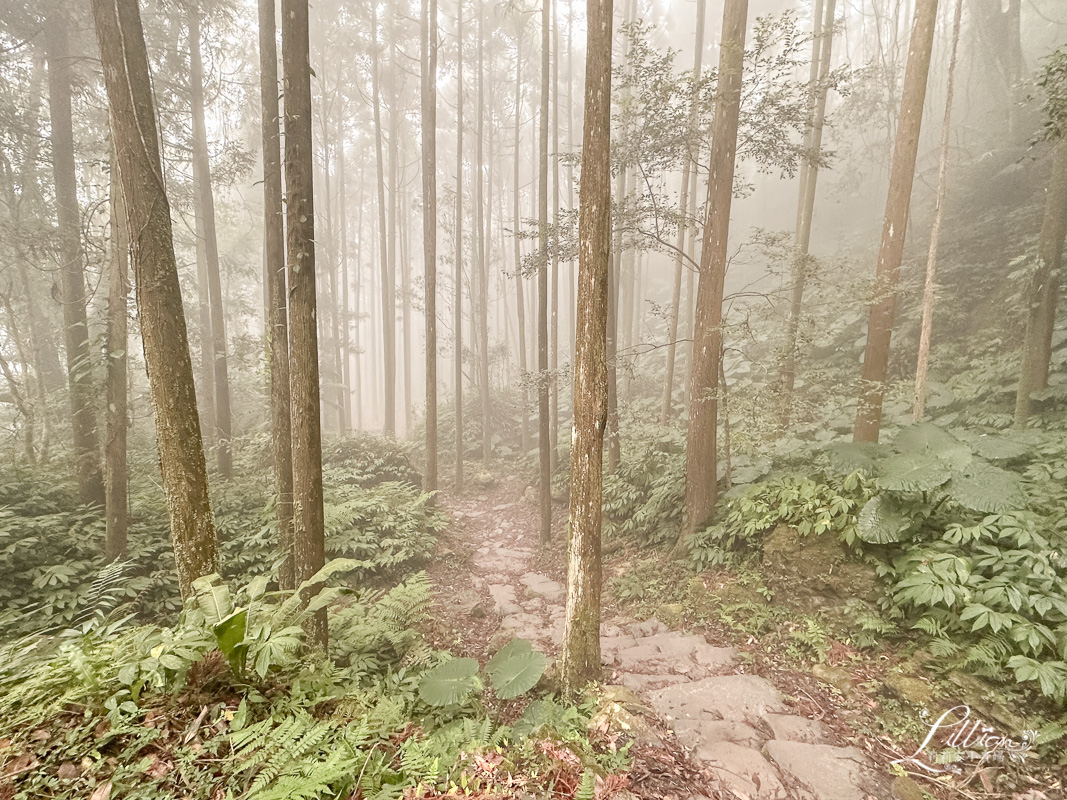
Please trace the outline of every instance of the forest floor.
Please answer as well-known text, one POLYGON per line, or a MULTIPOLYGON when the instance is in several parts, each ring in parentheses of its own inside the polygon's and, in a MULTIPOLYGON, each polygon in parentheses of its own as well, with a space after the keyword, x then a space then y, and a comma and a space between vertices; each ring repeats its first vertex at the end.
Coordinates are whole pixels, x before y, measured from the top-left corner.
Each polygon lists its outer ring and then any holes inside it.
MULTIPOLYGON (((813 686, 801 687, 788 674, 760 669, 761 659, 739 651, 715 631, 676 632, 654 617, 640 621, 622 615, 607 592, 602 623, 602 646, 606 682, 602 696, 610 699, 608 725, 617 725, 633 735, 635 759, 627 790, 642 798, 705 796, 725 800, 879 800, 920 798, 917 784, 905 778, 892 781, 883 766, 893 758, 875 743, 860 737, 832 711, 832 697, 813 686)), ((507 477, 458 497, 445 495, 441 502, 455 522, 440 542, 431 575, 436 588, 434 644, 483 661, 513 637, 526 638, 549 656, 557 656, 563 634, 565 595, 565 506, 555 505, 552 545, 540 549, 537 507, 518 477, 507 477)))

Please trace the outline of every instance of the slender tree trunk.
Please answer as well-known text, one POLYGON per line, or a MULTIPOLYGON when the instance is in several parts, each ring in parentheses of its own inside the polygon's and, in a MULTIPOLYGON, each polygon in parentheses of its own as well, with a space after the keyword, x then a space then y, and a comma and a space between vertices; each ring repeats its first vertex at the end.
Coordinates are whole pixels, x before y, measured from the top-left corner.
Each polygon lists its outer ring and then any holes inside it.
POLYGON ((217 436, 217 458, 220 475, 224 478, 232 477, 232 459, 231 448, 232 428, 226 347, 226 334, 215 218, 214 202, 207 146, 200 39, 199 9, 192 3, 189 14, 190 74, 190 101, 192 112, 193 165, 197 186, 197 202, 203 227, 203 245, 206 258, 207 279, 211 320, 214 397, 214 417, 217 436))
POLYGON ((587 0, 586 84, 582 179, 580 188, 579 259, 576 353, 574 371, 570 525, 571 533, 568 544, 568 586, 561 672, 564 694, 574 697, 587 682, 599 678, 601 667, 600 635, 602 476, 603 441, 607 410, 607 357, 606 353, 608 282, 611 266, 611 219, 610 122, 612 0, 587 0))
POLYGON ((475 320, 479 375, 478 380, 481 404, 482 424, 482 460, 488 465, 492 450, 491 438, 492 434, 490 400, 489 371, 488 306, 488 276, 485 228, 485 188, 484 125, 486 113, 485 96, 485 59, 484 6, 478 16, 478 43, 477 62, 478 82, 477 105, 478 109, 475 193, 475 229, 473 233, 477 243, 476 269, 478 278, 476 282, 478 289, 472 301, 476 304, 475 320))
POLYGON ((881 425, 882 403, 889 359, 891 337, 895 312, 897 284, 909 217, 910 202, 937 12, 937 0, 916 0, 916 4, 901 102, 883 231, 876 276, 874 300, 869 312, 868 333, 862 373, 862 384, 854 431, 855 441, 877 442, 881 425))
POLYGON ((164 186, 147 57, 137 0, 93 0, 92 5, 111 115, 126 214, 126 230, 131 232, 131 251, 143 345, 154 410, 162 480, 167 503, 180 590, 183 598, 190 598, 194 579, 218 571, 217 541, 209 499, 206 470, 176 262, 174 255, 170 211, 164 186))
POLYGON ((823 132, 833 38, 836 0, 825 0, 825 11, 822 0, 816 0, 814 18, 813 49, 809 88, 813 93, 804 145, 806 156, 801 165, 792 269, 792 282, 786 342, 783 351, 783 363, 781 373, 781 402, 783 427, 788 425, 795 383, 798 339, 807 279, 811 266, 809 251, 818 173, 818 160, 823 132))
POLYGON ((1040 295, 1040 302, 1035 320, 1034 353, 1032 360, 1032 391, 1042 390, 1048 386, 1052 352, 1052 342, 1055 325, 1056 311, 1060 281, 1060 267, 1062 256, 1063 231, 1067 229, 1067 198, 1060 194, 1061 201, 1058 208, 1049 208, 1048 203, 1051 198, 1046 200, 1046 215, 1052 213, 1052 218, 1046 223, 1051 226, 1045 253, 1041 259, 1053 258, 1050 262, 1052 266, 1040 295), (1058 253, 1056 249, 1056 240, 1060 243, 1058 253))
POLYGON ((717 92, 713 124, 706 215, 697 297, 692 370, 690 381, 690 405, 686 460, 685 533, 692 533, 712 516, 717 499, 717 468, 716 453, 719 363, 722 347, 722 300, 728 253, 728 239, 734 176, 748 5, 747 0, 726 0, 724 7, 717 92))
POLYGON ((290 388, 284 217, 283 208, 278 67, 275 14, 275 0, 258 0, 259 40, 264 208, 264 249, 268 283, 268 340, 270 375, 271 438, 278 520, 278 551, 283 560, 279 575, 280 585, 288 590, 296 588, 293 555, 293 469, 291 432, 292 428, 290 388))
MULTIPOLYGON (((391 64, 390 74, 391 104, 389 111, 390 134, 388 139, 389 147, 389 155, 387 241, 386 245, 388 258, 389 282, 389 307, 386 313, 390 316, 392 326, 394 333, 394 343, 392 348, 387 348, 386 356, 387 384, 390 371, 393 377, 394 403, 397 378, 397 349, 401 357, 406 363, 406 326, 401 326, 400 348, 395 344, 396 312, 395 286, 397 282, 399 261, 398 244, 398 216, 400 208, 400 180, 399 175, 400 147, 399 98, 396 85, 398 67, 394 55, 391 64)), ((402 282, 401 287, 402 303, 405 290, 402 282)), ((406 412, 404 418, 405 426, 407 422, 406 412)))
POLYGON ((346 142, 344 119, 342 114, 339 135, 338 179, 339 189, 339 210, 341 237, 341 258, 340 267, 341 301, 340 328, 342 420, 342 435, 349 434, 352 429, 353 411, 352 407, 351 330, 349 257, 349 231, 347 205, 346 142))
POLYGON ((390 269, 390 252, 387 233, 391 228, 387 223, 386 201, 381 116, 380 66, 377 9, 377 4, 371 4, 373 36, 372 95, 377 174, 379 246, 381 265, 381 292, 384 380, 384 417, 383 428, 386 435, 393 436, 396 430, 395 415, 396 400, 395 393, 396 380, 395 371, 395 303, 393 274, 390 269))
POLYGON ((1026 426, 1030 413, 1031 393, 1039 387, 1035 376, 1040 374, 1041 358, 1047 358, 1043 326, 1043 316, 1054 315, 1056 295, 1059 289, 1059 275, 1067 226, 1067 139, 1060 139, 1055 146, 1051 178, 1046 196, 1045 210, 1038 246, 1038 266, 1028 293, 1028 313, 1023 344, 1015 411, 1015 426, 1020 429, 1026 426))
POLYGON ((922 317, 915 383, 915 394, 913 408, 913 418, 917 422, 923 418, 927 377, 936 289, 935 279, 937 255, 942 224, 947 186, 952 110, 958 44, 961 24, 963 0, 956 0, 953 22, 951 50, 948 69, 945 108, 940 148, 939 173, 934 221, 932 227, 927 262, 922 305, 922 317))
POLYGON ((529 397, 529 379, 527 355, 527 330, 524 297, 524 281, 522 270, 521 240, 518 234, 521 226, 520 198, 521 128, 522 87, 521 75, 523 28, 520 20, 516 38, 515 105, 514 152, 513 191, 514 249, 516 288, 516 300, 521 397, 521 449, 524 454, 530 451, 530 439, 528 409, 529 397))
POLYGON ((436 261, 437 242, 436 151, 436 79, 438 47, 437 20, 437 0, 422 0, 422 115, 424 286, 426 370, 425 379, 426 404, 425 441, 426 460, 422 486, 426 492, 437 491, 437 392, 436 261))
POLYGON ((73 58, 69 46, 68 21, 66 7, 59 3, 48 17, 46 34, 53 171, 57 210, 62 304, 76 474, 82 502, 104 506, 105 495, 100 463, 99 442, 93 405, 93 383, 81 241, 81 215, 78 201, 71 104, 73 58))
POLYGON ((559 127, 559 33, 557 3, 553 0, 551 7, 552 34, 554 45, 554 57, 551 64, 552 74, 552 218, 553 224, 551 274, 550 368, 551 372, 550 385, 550 474, 556 474, 558 463, 558 447, 559 415, 558 411, 559 323, 559 227, 560 221, 559 174, 559 127))
POLYGON ((551 495, 551 465, 549 384, 548 275, 548 145, 550 73, 550 5, 555 0, 542 0, 541 27, 541 87, 539 126, 539 178, 538 183, 539 227, 538 298, 538 395, 540 491, 540 538, 542 545, 550 541, 552 516, 551 495))
MULTIPOLYGON (((607 395, 608 411, 606 437, 607 455, 607 472, 614 473, 621 459, 621 446, 619 430, 618 405, 618 335, 619 285, 623 249, 622 238, 622 225, 619 221, 614 232, 612 247, 612 259, 609 281, 607 320, 607 366, 608 384, 607 395)), ((621 167, 616 178, 614 207, 616 215, 621 213, 627 193, 626 168, 621 167)))
POLYGON ((457 137, 455 235, 455 270, 454 275, 453 322, 455 345, 454 371, 455 441, 455 488, 457 493, 462 492, 464 487, 463 385, 462 350, 462 286, 463 242, 463 173, 464 169, 463 154, 463 0, 457 0, 457 137))
POLYGON ((127 359, 128 337, 127 329, 128 269, 129 242, 126 229, 126 213, 124 209, 113 136, 109 191, 111 232, 109 265, 106 364, 107 429, 105 447, 106 527, 106 554, 109 562, 119 558, 126 552, 128 521, 127 476, 127 359))
POLYGON ((17 356, 20 363, 21 374, 24 379, 24 388, 20 386, 7 360, 0 354, 0 368, 8 385, 11 399, 17 412, 23 419, 23 451, 28 464, 36 463, 35 443, 36 439, 36 416, 33 406, 27 399, 30 387, 29 362, 23 342, 16 323, 16 316, 12 307, 10 295, 4 294, 2 298, 8 317, 8 333, 15 346, 17 356))
MULTIPOLYGON (((295 578, 298 585, 313 576, 325 563, 319 381, 319 356, 316 323, 315 227, 313 193, 314 161, 309 51, 308 0, 282 0, 282 51, 285 123, 285 170, 287 249, 289 289, 289 342, 292 420, 294 551, 295 578)), ((326 613, 324 608, 309 621, 306 627, 311 642, 324 650, 327 643, 326 613)))

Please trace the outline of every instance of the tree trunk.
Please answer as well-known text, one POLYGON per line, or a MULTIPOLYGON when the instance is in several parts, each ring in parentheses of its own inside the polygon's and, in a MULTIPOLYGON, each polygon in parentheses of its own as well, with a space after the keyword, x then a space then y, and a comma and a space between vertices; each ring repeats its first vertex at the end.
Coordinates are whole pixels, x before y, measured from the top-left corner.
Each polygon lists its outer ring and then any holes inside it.
POLYGON ((100 465, 99 443, 93 404, 93 382, 81 240, 81 215, 78 201, 71 104, 73 58, 69 46, 68 21, 66 7, 60 3, 48 17, 46 34, 53 171, 57 211, 63 317, 76 475, 82 501, 88 504, 105 505, 105 494, 100 465))
POLYGON ((203 227, 203 244, 206 261, 209 301, 211 320, 214 397, 214 417, 217 436, 217 458, 220 475, 224 478, 232 477, 232 458, 231 449, 232 427, 229 391, 225 324, 213 194, 208 154, 203 89, 203 76, 200 45, 199 10, 194 2, 190 7, 189 20, 190 67, 190 102, 192 110, 192 135, 194 176, 197 187, 196 198, 203 227))
POLYGON ((940 147, 939 172, 934 221, 932 227, 929 246, 922 305, 922 316, 916 373, 913 418, 917 423, 923 418, 926 390, 926 385, 932 330, 933 312, 936 292, 935 275, 938 250, 947 186, 952 110, 958 44, 961 24, 963 0, 956 0, 953 22, 952 39, 947 79, 945 112, 940 147))
POLYGON ((378 193, 379 241, 381 281, 382 288, 381 295, 383 346, 384 386, 383 429, 386 436, 394 436, 396 431, 395 410, 396 405, 395 388, 396 384, 395 337, 395 283, 391 269, 387 218, 381 116, 380 66, 378 32, 377 5, 371 3, 373 44, 372 49, 372 96, 378 193))
POLYGON ((457 493, 462 492, 464 487, 463 386, 462 347, 462 275, 463 253, 463 102, 463 0, 457 0, 457 123, 456 204, 454 284, 453 312, 454 346, 455 462, 455 489, 457 493))
POLYGON ((264 251, 268 283, 268 341, 270 372, 271 435, 278 520, 278 551, 283 560, 278 579, 282 588, 296 589, 293 556, 293 494, 292 427, 289 364, 284 216, 283 209, 278 67, 274 0, 259 0, 259 40, 264 208, 264 251))
POLYGON ((862 384, 854 431, 854 441, 877 442, 881 425, 884 385, 886 380, 896 302, 897 285, 909 217, 910 202, 937 12, 937 0, 916 0, 916 4, 900 108, 885 217, 876 275, 874 301, 869 312, 868 333, 862 373, 862 384))
POLYGON ((126 217, 118 173, 118 164, 113 133, 109 191, 111 232, 109 265, 106 364, 107 427, 105 449, 106 529, 106 556, 110 562, 119 558, 126 552, 128 523, 127 473, 127 353, 128 343, 127 318, 129 242, 126 229, 126 217))
MULTIPOLYGON (((395 289, 398 277, 406 277, 406 266, 401 265, 398 248, 399 240, 398 233, 400 206, 400 168, 399 98, 396 86, 398 67, 394 54, 390 67, 390 97, 389 122, 390 126, 389 145, 389 175, 388 180, 389 198, 387 228, 387 248, 389 275, 389 308, 387 312, 391 319, 395 338, 396 316, 396 302, 395 289)), ((397 365, 397 350, 406 367, 408 359, 406 351, 407 339, 407 324, 401 324, 400 348, 395 342, 391 351, 386 353, 386 359, 392 361, 391 365, 387 364, 387 370, 391 368, 395 393, 397 365)), ((407 386, 405 382, 404 388, 405 396, 404 431, 406 434, 408 421, 406 412, 407 386)), ((401 280, 401 303, 405 302, 406 285, 401 280)))
POLYGON ((538 209, 539 231, 538 287, 538 374, 537 379, 539 434, 540 541, 543 545, 550 541, 552 516, 551 497, 551 460, 548 367, 549 334, 548 325, 548 156, 550 25, 550 4, 555 0, 542 0, 541 27, 541 87, 539 126, 539 152, 538 209))
POLYGON ((792 268, 792 281, 786 343, 783 349, 783 364, 781 372, 781 390, 782 426, 788 426, 795 383, 798 339, 807 279, 811 266, 809 250, 818 173, 818 159, 821 146, 828 89, 827 80, 830 72, 836 0, 826 0, 824 13, 822 0, 816 0, 811 69, 809 80, 809 91, 814 91, 804 141, 805 159, 801 164, 792 268))
POLYGON ((550 421, 549 425, 550 439, 550 474, 556 474, 558 463, 558 441, 559 421, 558 416, 559 316, 559 213, 560 209, 559 186, 559 93, 558 89, 559 57, 559 33, 557 3, 553 0, 551 8, 552 14, 552 32, 555 56, 552 61, 552 193, 551 197, 553 229, 553 241, 551 267, 550 374, 550 421))
MULTIPOLYGON (((316 323, 315 228, 313 193, 314 161, 309 53, 308 0, 282 0, 282 51, 285 123, 285 173, 288 277, 289 281, 289 340, 292 422, 294 549, 294 570, 297 585, 313 576, 325 564, 318 345, 316 323)), ((327 643, 326 612, 324 608, 306 624, 309 641, 325 650, 327 643)))
POLYGON ((602 479, 603 440, 607 411, 607 356, 606 351, 608 282, 611 266, 611 216, 610 121, 612 0, 587 0, 586 80, 582 178, 580 186, 579 253, 576 351, 574 373, 570 498, 570 536, 568 544, 568 586, 561 672, 564 694, 574 697, 588 681, 598 679, 601 669, 600 635, 602 479))
POLYGON ((1059 290, 1059 275, 1067 226, 1067 139, 1060 139, 1055 146, 1051 178, 1046 196, 1045 210, 1038 246, 1038 265, 1028 293, 1028 314, 1023 344, 1015 411, 1015 426, 1020 429, 1026 426, 1030 413, 1030 394, 1039 387, 1035 376, 1041 373, 1041 360, 1045 358, 1044 371, 1046 375, 1051 342, 1045 339, 1044 318, 1055 317, 1055 297, 1059 290))
POLYGON ((474 317, 476 332, 476 350, 478 354, 478 384, 481 404, 482 426, 482 461, 488 466, 492 447, 491 439, 492 431, 491 420, 489 374, 488 303, 488 273, 485 230, 485 188, 484 125, 486 113, 485 96, 485 59, 484 6, 478 16, 478 42, 477 63, 478 81, 477 104, 478 109, 475 190, 475 229, 473 233, 477 243, 477 252, 475 268, 477 272, 477 291, 472 299, 476 306, 474 317))
POLYGON ((438 47, 437 20, 437 0, 422 0, 422 107, 423 213, 424 287, 426 369, 425 378, 426 407, 425 416, 425 470, 423 478, 423 490, 429 492, 437 490, 437 359, 436 292, 437 211, 436 184, 436 79, 438 47))
MULTIPOLYGON (((680 219, 677 234, 671 304, 668 321, 668 344, 666 356, 665 379, 661 402, 660 423, 664 425, 668 423, 672 409, 678 343, 684 249, 689 225, 686 220, 689 214, 690 194, 689 188, 691 172, 696 171, 694 166, 699 160, 699 147, 696 128, 698 108, 698 98, 695 93, 690 108, 688 131, 692 139, 684 158, 680 194, 680 219)), ((706 23, 706 0, 697 1, 693 73, 692 80, 694 85, 700 80, 706 23)))
POLYGON ((732 199, 748 5, 747 0, 725 0, 712 137, 705 227, 697 293, 686 462, 685 532, 690 534, 704 524, 712 514, 717 500, 717 469, 716 454, 719 363, 722 347, 722 305, 724 281, 727 266, 730 213, 732 199))
POLYGON ((339 134, 338 178, 339 190, 339 216, 341 235, 340 281, 341 289, 340 336, 342 424, 342 436, 351 433, 353 416, 352 400, 351 347, 350 343, 351 323, 350 299, 349 250, 349 231, 347 205, 346 140, 343 114, 339 134))
POLYGON ((521 226, 520 199, 521 123, 522 82, 521 77, 523 26, 520 20, 516 38, 515 105, 513 197, 514 252, 516 288, 516 300, 521 400, 521 449, 524 455, 530 450, 530 438, 528 413, 529 391, 527 348, 527 329, 524 298, 524 281, 522 270, 521 240, 518 234, 521 226))
POLYGON ((137 0, 93 0, 93 11, 114 131, 126 217, 126 230, 131 232, 131 251, 143 345, 154 410, 162 480, 166 498, 180 590, 183 598, 190 598, 194 579, 218 571, 217 541, 209 499, 206 468, 176 262, 174 255, 170 211, 164 186, 147 57, 137 0))

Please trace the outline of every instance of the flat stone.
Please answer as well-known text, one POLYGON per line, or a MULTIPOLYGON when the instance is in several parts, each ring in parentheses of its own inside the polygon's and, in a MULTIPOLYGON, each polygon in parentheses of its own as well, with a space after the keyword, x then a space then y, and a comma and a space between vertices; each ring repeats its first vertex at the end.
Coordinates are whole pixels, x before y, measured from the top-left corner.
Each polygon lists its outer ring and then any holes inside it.
POLYGON ((552 603, 558 603, 564 600, 565 594, 563 586, 558 582, 538 573, 528 572, 520 577, 522 583, 526 586, 529 593, 539 596, 552 603))
POLYGON ((635 691, 644 692, 682 683, 688 682, 688 677, 679 675, 663 674, 646 675, 634 673, 621 673, 618 677, 619 683, 635 691))
POLYGON ((772 738, 777 740, 818 744, 828 743, 830 739, 829 729, 820 721, 787 714, 767 714, 762 718, 772 733, 772 738))
POLYGON ((862 752, 854 747, 836 747, 831 745, 772 740, 764 747, 768 756, 782 771, 786 783, 790 784, 798 800, 866 800, 869 794, 865 787, 867 783, 864 772, 868 764, 862 752))
POLYGON ((628 626, 629 632, 636 637, 645 637, 668 632, 668 628, 661 622, 654 618, 648 620, 634 623, 628 626))
POLYGON ((523 609, 517 602, 514 589, 512 586, 504 584, 489 584, 487 588, 494 602, 494 610, 500 615, 505 616, 522 613, 523 609))
POLYGON ((649 662, 658 660, 661 656, 659 650, 656 646, 640 643, 631 647, 618 651, 615 656, 614 661, 615 664, 624 668, 629 669, 649 662))
POLYGON ((748 748, 760 749, 766 740, 756 729, 745 723, 723 721, 679 720, 674 726, 677 737, 684 744, 691 747, 715 744, 721 742, 728 742, 748 748))
POLYGON ((674 719, 705 719, 709 721, 724 720, 757 724, 760 718, 769 713, 780 713, 786 710, 780 694, 773 684, 761 677, 746 675, 727 675, 706 678, 702 680, 668 687, 652 693, 649 698, 658 712, 674 719))
POLYGON ((618 636, 605 635, 601 637, 601 651, 603 659, 607 663, 614 663, 608 660, 608 656, 615 654, 619 651, 636 645, 636 638, 627 635, 618 636))
POLYGON ((697 748, 696 757, 708 763, 713 774, 718 778, 722 785, 736 796, 753 800, 789 800, 789 795, 775 769, 759 751, 730 742, 718 742, 697 748))

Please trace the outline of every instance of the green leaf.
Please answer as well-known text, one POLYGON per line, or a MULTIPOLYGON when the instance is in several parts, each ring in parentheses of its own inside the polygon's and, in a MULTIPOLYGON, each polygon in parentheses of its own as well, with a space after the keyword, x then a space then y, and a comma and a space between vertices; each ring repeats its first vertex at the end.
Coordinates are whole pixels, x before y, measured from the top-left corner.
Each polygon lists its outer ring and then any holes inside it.
POLYGON ((521 695, 533 688, 544 673, 547 663, 547 659, 544 654, 533 650, 530 642, 525 639, 513 639, 493 656, 486 665, 486 673, 495 692, 500 699, 507 700, 521 695))
POLYGON ((892 491, 924 492, 937 488, 949 480, 951 474, 944 463, 927 454, 917 453, 909 453, 890 457, 881 462, 876 482, 879 487, 892 491))
POLYGON ((912 520, 885 496, 876 496, 865 504, 859 515, 857 525, 857 535, 863 541, 874 544, 884 544, 904 541, 912 520))
POLYGON ((238 675, 243 672, 245 660, 249 644, 244 641, 247 622, 247 609, 240 609, 217 624, 212 629, 220 650, 226 658, 234 673, 238 675))
POLYGON ((941 461, 957 470, 965 467, 972 459, 971 449, 952 434, 937 426, 930 423, 920 423, 904 427, 894 439, 893 444, 900 454, 919 455, 926 455, 941 461))
POLYGON ((827 455, 832 466, 837 470, 843 473, 849 473, 862 470, 872 475, 876 473, 878 463, 888 455, 888 450, 883 446, 875 443, 861 442, 848 442, 833 445, 827 449, 827 455))
POLYGON ((221 579, 218 573, 198 578, 192 584, 195 591, 198 604, 209 624, 217 624, 228 617, 233 613, 233 605, 229 590, 224 584, 218 583, 221 579))
POLYGON ((975 439, 972 445, 976 454, 983 458, 991 461, 1010 460, 1022 457, 1030 452, 1029 448, 1012 438, 1005 436, 980 436, 975 439))
POLYGON ((992 465, 976 461, 959 475, 953 477, 946 490, 950 498, 965 508, 984 513, 1001 513, 1024 508, 1028 501, 1018 476, 1008 471, 992 465))
POLYGON ((438 707, 457 704, 466 699, 476 686, 476 677, 478 670, 478 662, 472 658, 459 658, 448 661, 433 668, 425 673, 420 680, 418 689, 420 698, 429 705, 438 707))

